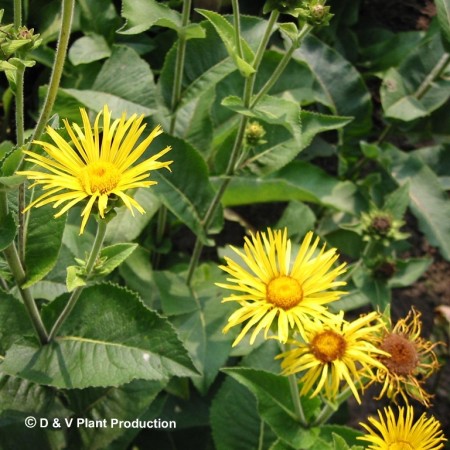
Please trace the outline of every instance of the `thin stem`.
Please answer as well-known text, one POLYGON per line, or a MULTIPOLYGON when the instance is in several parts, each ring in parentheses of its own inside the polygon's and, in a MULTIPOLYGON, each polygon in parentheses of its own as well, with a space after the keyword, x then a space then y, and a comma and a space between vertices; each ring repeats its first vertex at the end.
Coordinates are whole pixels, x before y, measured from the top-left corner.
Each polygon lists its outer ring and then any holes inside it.
POLYGON ((296 415, 299 421, 303 426, 307 426, 307 421, 301 403, 298 387, 298 383, 295 374, 292 374, 288 376, 289 385, 292 399, 296 415))
POLYGON ((240 16, 239 8, 239 4, 238 0, 232 0, 232 7, 234 20, 235 42, 237 53, 240 58, 243 58, 243 52, 241 39, 240 16))
POLYGON ((334 404, 327 402, 324 407, 320 412, 313 424, 313 426, 318 426, 323 424, 327 422, 330 417, 336 412, 338 408, 343 402, 349 398, 352 392, 349 386, 348 386, 338 395, 334 404))
MULTIPOLYGON (((223 179, 211 202, 202 222, 204 230, 208 231, 216 212, 219 206, 224 193, 230 182, 240 156, 248 118, 243 115, 240 120, 238 130, 223 179)), ((253 67, 256 71, 245 79, 243 98, 244 107, 249 107, 253 92, 255 77, 274 27, 279 16, 279 12, 272 11, 263 37, 258 48, 253 63, 253 67)), ((197 236, 189 266, 186 280, 187 284, 191 284, 193 275, 199 261, 203 247, 203 245, 197 236)))
MULTIPOLYGON (((30 290, 22 287, 21 286, 27 277, 22 265, 14 241, 3 252, 6 260, 11 271, 29 317, 36 333, 42 345, 47 342, 47 332, 42 320, 38 309, 30 290)), ((7 198, 5 192, 0 192, 0 221, 1 223, 8 213, 7 198)))
MULTIPOLYGON (((433 82, 441 75, 446 68, 450 61, 450 54, 444 53, 436 64, 417 89, 413 95, 419 101, 428 91, 432 86, 433 82)), ((381 144, 387 138, 394 128, 394 124, 388 124, 383 130, 376 144, 381 144)))
POLYGON ((309 33, 312 28, 310 25, 305 25, 300 32, 296 43, 292 43, 291 47, 286 52, 275 70, 258 93, 252 100, 251 107, 254 107, 261 99, 273 86, 279 78, 288 64, 295 50, 300 46, 301 42, 305 36, 309 33))
MULTIPOLYGON (((97 230, 93 246, 86 265, 86 278, 89 278, 101 251, 107 228, 107 221, 104 219, 98 219, 97 230)), ((52 341, 63 324, 74 308, 85 286, 80 286, 73 291, 65 307, 55 322, 48 337, 48 342, 52 341)))
POLYGON ((176 121, 176 109, 181 98, 182 86, 182 80, 184 69, 184 65, 187 41, 184 32, 184 27, 186 27, 189 22, 192 0, 186 0, 183 2, 182 19, 182 31, 178 37, 178 44, 174 72, 174 80, 171 103, 171 110, 172 116, 170 126, 169 133, 173 135, 176 121))
POLYGON ((39 139, 50 117, 60 83, 68 47, 71 30, 73 14, 74 10, 75 0, 62 0, 62 8, 61 13, 62 17, 54 62, 46 97, 38 121, 34 130, 30 144, 35 140, 39 139))
POLYGON ((13 5, 14 11, 14 26, 17 30, 22 24, 22 0, 14 0, 14 7, 13 5))

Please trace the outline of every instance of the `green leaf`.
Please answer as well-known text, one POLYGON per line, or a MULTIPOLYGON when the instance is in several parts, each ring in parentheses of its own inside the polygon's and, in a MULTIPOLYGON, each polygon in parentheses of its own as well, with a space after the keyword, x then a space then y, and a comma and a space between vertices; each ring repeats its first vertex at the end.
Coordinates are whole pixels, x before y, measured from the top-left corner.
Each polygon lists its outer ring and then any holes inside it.
POLYGON ((105 262, 101 264, 101 267, 96 267, 95 274, 97 275, 105 276, 109 274, 134 252, 138 246, 138 244, 132 243, 121 243, 102 248, 100 255, 100 258, 106 258, 105 262))
POLYGON ((75 98, 84 105, 97 112, 101 111, 105 103, 109 105, 113 118, 120 118, 123 112, 141 114, 149 117, 156 109, 156 90, 152 72, 147 63, 130 47, 113 45, 111 57, 106 60, 96 78, 91 89, 77 89, 69 88, 60 90, 75 98))
POLYGON ((23 336, 33 333, 32 325, 25 309, 24 305, 11 295, 0 290, 0 362, 8 349, 16 342, 23 338, 23 336))
POLYGON ((0 251, 2 251, 8 247, 14 240, 18 228, 15 222, 13 215, 9 212, 3 219, 0 225, 0 251))
POLYGON ((242 56, 239 55, 235 37, 236 35, 234 26, 221 15, 212 11, 201 9, 197 9, 198 12, 209 20, 219 35, 226 48, 229 55, 234 61, 238 69, 244 77, 247 77, 256 71, 255 70, 252 65, 254 58, 254 54, 247 42, 241 37, 240 42, 242 50, 242 56))
POLYGON ((25 251, 25 265, 26 279, 22 287, 29 287, 44 278, 52 269, 55 265, 60 251, 65 224, 66 220, 66 216, 55 219, 53 205, 47 205, 37 208, 32 208, 29 213, 28 229, 27 236, 27 243, 25 251))
POLYGON ((138 34, 148 30, 154 25, 170 28, 177 31, 181 28, 182 23, 180 14, 176 11, 169 8, 169 7, 154 0, 124 0, 122 4, 122 15, 126 20, 124 26, 117 31, 122 34, 138 34))
POLYGON ((450 4, 448 0, 436 0, 435 3, 437 12, 437 16, 442 35, 444 41, 444 45, 449 52, 450 50, 450 4))
POLYGON ((73 427, 79 417, 88 420, 106 420, 108 427, 89 427, 85 425, 77 426, 82 444, 78 448, 103 449, 127 431, 126 427, 110 427, 110 420, 114 419, 132 422, 137 419, 141 419, 159 392, 163 389, 165 384, 160 381, 153 381, 135 380, 119 388, 89 388, 81 390, 70 390, 66 393, 70 407, 74 410, 73 427))
POLYGON ((407 209, 409 202, 409 184, 405 183, 387 196, 383 206, 383 210, 388 211, 393 215, 395 219, 399 220, 403 219, 407 209))
MULTIPOLYGON (((282 439, 295 448, 309 449, 316 440, 319 433, 319 428, 303 428, 297 419, 295 413, 289 386, 289 382, 287 377, 259 370, 243 368, 227 368, 223 370, 229 375, 248 388, 256 396, 258 404, 258 409, 263 420, 268 423, 277 436, 282 439)), ((310 419, 320 404, 320 399, 309 399, 302 397, 301 399, 306 418, 310 419)))
MULTIPOLYGON (((196 370, 171 325, 156 313, 146 308, 135 294, 123 288, 107 284, 85 288, 72 312, 61 329, 58 337, 48 345, 40 347, 32 343, 16 344, 8 350, 1 367, 4 372, 41 384, 64 388, 79 388, 109 386, 119 386, 135 379, 154 380, 166 380, 171 376, 191 376, 196 374, 196 370)), ((43 316, 47 324, 53 323, 68 300, 68 295, 63 295, 45 308, 43 316)))
POLYGON ((222 105, 231 109, 234 111, 247 116, 257 118, 269 123, 282 125, 288 130, 295 139, 298 145, 301 139, 301 129, 300 108, 298 103, 280 98, 269 96, 264 96, 261 100, 255 107, 251 109, 244 106, 241 99, 235 96, 231 96, 222 100, 222 105))
POLYGON ((311 202, 325 205, 340 210, 354 213, 357 208, 356 186, 348 181, 341 182, 332 177, 316 166, 300 161, 294 161, 281 170, 265 178, 234 177, 226 191, 223 200, 224 206, 232 206, 263 202, 284 201, 294 200, 311 202))
POLYGON ((356 286, 363 295, 370 299, 372 305, 375 310, 383 311, 390 305, 391 297, 391 292, 385 281, 375 277, 372 272, 365 268, 361 268, 353 273, 352 278, 356 286))
POLYGON ((353 122, 347 125, 343 133, 351 137, 365 135, 371 128, 372 105, 370 94, 357 70, 337 52, 312 35, 308 35, 303 41, 302 46, 294 52, 293 58, 306 62, 315 77, 316 99, 330 109, 334 115, 341 116, 354 117, 353 122), (345 78, 341 75, 345 73, 345 78))
POLYGON ((89 36, 84 36, 76 40, 69 49, 68 55, 69 59, 73 65, 87 64, 96 61, 109 57, 111 55, 111 51, 105 39, 99 35, 94 34, 89 36))
POLYGON ((405 260, 397 260, 395 266, 396 270, 393 276, 388 283, 389 287, 393 288, 397 288, 406 287, 410 286, 416 281, 424 274, 431 264, 433 260, 429 258, 412 258, 405 260))
MULTIPOLYGON (((229 378, 224 381, 212 402, 211 407, 211 425, 215 448, 218 450, 257 450, 258 448, 260 435, 263 424, 257 410, 257 404, 255 396, 244 386, 231 378, 229 378)), ((268 447, 274 436, 269 427, 265 424, 264 433, 264 448, 268 447)))
POLYGON ((380 92, 383 109, 387 117, 404 121, 409 121, 427 116, 445 103, 450 95, 450 82, 443 77, 430 77, 434 71, 443 69, 442 64, 448 63, 448 55, 446 55, 438 33, 428 36, 418 44, 412 52, 404 59, 399 67, 389 69, 384 77, 380 92), (429 88, 424 88, 426 83, 429 88))
POLYGON ((83 269, 79 266, 68 266, 67 269, 66 284, 68 292, 72 292, 75 288, 87 285, 85 276, 83 273, 83 269))
POLYGON ((190 291, 186 286, 185 278, 168 272, 154 272, 153 277, 160 293, 162 309, 165 314, 170 316, 171 321, 201 375, 192 378, 193 383, 202 394, 206 394, 221 368, 225 364, 231 349, 231 343, 234 338, 232 333, 224 335, 222 331, 224 324, 223 317, 231 314, 234 306, 220 303, 223 294, 222 290, 214 285, 214 281, 221 279, 223 275, 216 265, 203 265, 198 269, 190 291))
POLYGON ((387 150, 386 154, 390 156, 391 162, 388 168, 395 181, 401 186, 406 183, 409 183, 409 205, 413 213, 417 217, 420 230, 425 234, 430 244, 438 247, 442 255, 445 259, 450 260, 450 241, 447 236, 450 236, 450 201, 447 194, 442 189, 438 179, 432 170, 416 156, 401 151, 391 146, 387 150))
MULTIPOLYGON (((170 157, 174 160, 171 166, 172 171, 168 173, 160 171, 152 173, 153 178, 158 184, 152 188, 167 208, 197 235, 205 245, 210 243, 203 226, 203 219, 215 193, 208 178, 208 170, 204 160, 193 147, 184 141, 165 134, 159 137, 158 142, 161 146, 171 145, 170 157)), ((222 225, 222 215, 220 210, 214 220, 210 232, 218 231, 222 225)))

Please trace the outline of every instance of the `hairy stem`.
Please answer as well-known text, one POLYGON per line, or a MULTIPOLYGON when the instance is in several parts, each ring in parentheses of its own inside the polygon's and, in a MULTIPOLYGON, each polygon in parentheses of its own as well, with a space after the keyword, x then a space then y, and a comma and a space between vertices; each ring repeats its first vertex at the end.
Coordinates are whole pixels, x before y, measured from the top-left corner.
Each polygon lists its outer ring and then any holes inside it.
POLYGON ((241 38, 240 18, 239 5, 239 1, 237 0, 232 0, 232 6, 234 22, 235 39, 235 43, 238 56, 243 59, 243 52, 241 38))
POLYGON ((343 402, 349 398, 352 393, 350 387, 348 386, 338 395, 334 404, 327 402, 318 415, 313 424, 313 426, 319 426, 326 423, 331 416, 336 412, 338 408, 343 402))
MULTIPOLYGON (((97 230, 92 249, 86 264, 85 272, 87 280, 91 274, 102 248, 107 228, 107 220, 98 218, 97 230)), ((85 286, 81 286, 74 289, 65 307, 55 322, 48 337, 48 342, 54 339, 57 333, 74 308, 85 286)))
POLYGON ((74 10, 75 0, 62 0, 62 6, 61 13, 62 17, 57 44, 55 58, 46 97, 38 121, 34 130, 30 144, 31 145, 32 141, 40 138, 49 119, 54 105, 61 79, 68 47, 71 30, 73 14, 74 10))

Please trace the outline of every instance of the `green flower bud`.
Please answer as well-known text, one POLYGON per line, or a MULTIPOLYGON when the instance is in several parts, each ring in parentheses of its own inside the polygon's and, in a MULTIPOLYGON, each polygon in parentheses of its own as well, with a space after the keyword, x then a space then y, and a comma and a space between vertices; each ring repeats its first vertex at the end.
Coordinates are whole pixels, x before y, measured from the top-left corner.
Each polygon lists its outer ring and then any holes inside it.
POLYGON ((262 139, 266 133, 262 125, 258 121, 254 121, 249 123, 246 127, 244 136, 246 145, 252 147, 266 143, 266 141, 262 139))

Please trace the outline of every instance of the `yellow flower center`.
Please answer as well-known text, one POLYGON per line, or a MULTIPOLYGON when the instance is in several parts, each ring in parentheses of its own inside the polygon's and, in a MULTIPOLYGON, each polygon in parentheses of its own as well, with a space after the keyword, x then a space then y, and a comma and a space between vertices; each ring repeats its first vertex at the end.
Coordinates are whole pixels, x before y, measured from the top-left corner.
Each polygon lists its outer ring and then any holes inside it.
POLYGON ((419 359, 415 345, 404 336, 399 334, 388 334, 384 339, 380 346, 381 349, 391 354, 391 357, 384 357, 380 359, 388 369, 389 371, 399 375, 403 375, 405 376, 411 374, 415 369, 419 363, 419 359))
POLYGON ((324 364, 331 362, 344 356, 347 345, 345 339, 337 333, 331 330, 325 331, 315 335, 310 345, 313 355, 324 364))
POLYGON ((84 190, 89 193, 101 192, 102 195, 110 192, 117 187, 120 180, 120 173, 116 167, 112 163, 105 161, 96 161, 83 168, 78 177, 84 190))
POLYGON ((392 443, 388 445, 388 450, 414 450, 414 448, 410 443, 403 441, 397 441, 399 442, 392 443))
POLYGON ((267 286, 267 301, 276 306, 285 310, 288 310, 297 305, 303 300, 303 291, 300 283, 295 279, 288 276, 281 276, 271 280, 267 286))

